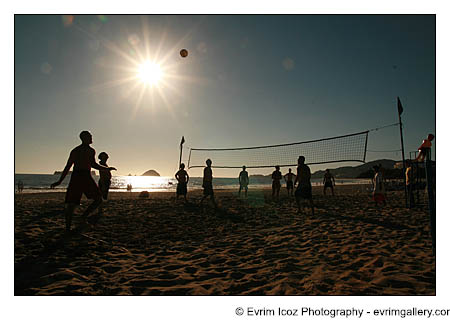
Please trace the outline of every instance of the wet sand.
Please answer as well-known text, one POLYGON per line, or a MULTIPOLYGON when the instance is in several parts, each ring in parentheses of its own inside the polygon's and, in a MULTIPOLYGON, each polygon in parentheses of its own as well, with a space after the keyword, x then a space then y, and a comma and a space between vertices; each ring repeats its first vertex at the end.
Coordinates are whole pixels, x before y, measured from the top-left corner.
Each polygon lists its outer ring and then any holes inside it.
MULTIPOLYGON (((272 200, 270 190, 250 190, 247 200, 238 198, 237 191, 215 191, 219 207, 215 209, 207 200, 200 206, 201 191, 188 193, 189 203, 177 202, 174 193, 151 193, 149 198, 139 198, 137 193, 112 192, 104 210, 104 216, 96 226, 70 236, 64 236, 64 193, 15 194, 15 295, 321 295, 435 295, 435 261, 432 250, 428 212, 426 205, 410 210, 404 207, 403 192, 389 192, 387 208, 376 208, 365 186, 342 186, 336 188, 337 195, 323 197, 321 187, 313 190, 316 212, 312 217, 308 206, 303 213, 298 213, 294 198, 288 198, 283 188, 278 202, 272 200)), ((79 227, 81 214, 89 202, 84 198, 74 217, 73 226, 79 227)))

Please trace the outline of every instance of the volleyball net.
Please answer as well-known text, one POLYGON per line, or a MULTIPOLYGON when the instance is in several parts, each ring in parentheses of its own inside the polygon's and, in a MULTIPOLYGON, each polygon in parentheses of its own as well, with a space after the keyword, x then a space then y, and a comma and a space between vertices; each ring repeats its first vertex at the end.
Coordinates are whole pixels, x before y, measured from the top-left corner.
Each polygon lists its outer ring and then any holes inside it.
POLYGON ((264 168, 277 166, 284 167, 297 165, 298 156, 304 156, 306 165, 342 162, 361 162, 365 163, 367 148, 368 135, 369 131, 366 131, 357 133, 315 140, 293 143, 253 147, 239 148, 223 148, 219 149, 215 148, 202 149, 198 148, 190 148, 187 165, 188 169, 193 168, 204 167, 207 159, 212 159, 212 167, 217 168, 242 168, 243 165, 249 168, 264 168))

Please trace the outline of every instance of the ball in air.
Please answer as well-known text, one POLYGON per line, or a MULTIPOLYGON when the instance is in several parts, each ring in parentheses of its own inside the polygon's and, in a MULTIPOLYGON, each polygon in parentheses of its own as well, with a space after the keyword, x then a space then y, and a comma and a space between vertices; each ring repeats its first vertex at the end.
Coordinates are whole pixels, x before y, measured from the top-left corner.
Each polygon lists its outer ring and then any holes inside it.
POLYGON ((188 56, 188 51, 186 49, 182 49, 180 52, 181 57, 183 57, 183 58, 188 56))

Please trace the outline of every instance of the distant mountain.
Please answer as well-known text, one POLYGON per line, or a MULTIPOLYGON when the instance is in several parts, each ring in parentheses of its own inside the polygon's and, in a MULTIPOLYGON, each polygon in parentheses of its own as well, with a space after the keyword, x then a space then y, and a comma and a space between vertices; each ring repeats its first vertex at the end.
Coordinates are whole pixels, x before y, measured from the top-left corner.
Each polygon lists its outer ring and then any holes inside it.
MULTIPOLYGON (((357 166, 354 167, 348 166, 341 167, 333 169, 330 168, 330 172, 337 178, 355 178, 363 172, 367 171, 372 169, 374 165, 380 165, 385 169, 393 169, 396 161, 387 159, 380 159, 357 166)), ((323 178, 324 174, 325 174, 325 170, 320 170, 315 172, 311 176, 311 178, 323 178)), ((255 179, 260 178, 271 178, 271 174, 267 175, 263 175, 259 174, 260 175, 250 175, 250 177, 255 179)), ((292 166, 292 172, 296 174, 296 168, 292 166)))
POLYGON ((251 178, 256 178, 254 179, 259 178, 264 178, 271 177, 271 174, 269 175, 256 174, 248 176, 251 178))
POLYGON ((147 171, 140 176, 160 176, 160 174, 154 170, 149 170, 147 171))
MULTIPOLYGON (((382 160, 377 160, 353 167, 348 166, 344 167, 341 167, 333 169, 329 169, 332 174, 337 178, 355 178, 362 173, 373 168, 373 166, 381 164, 384 169, 393 169, 396 161, 387 159, 380 159, 382 160)), ((312 178, 323 178, 324 174, 325 174, 325 170, 319 170, 312 174, 312 178)))

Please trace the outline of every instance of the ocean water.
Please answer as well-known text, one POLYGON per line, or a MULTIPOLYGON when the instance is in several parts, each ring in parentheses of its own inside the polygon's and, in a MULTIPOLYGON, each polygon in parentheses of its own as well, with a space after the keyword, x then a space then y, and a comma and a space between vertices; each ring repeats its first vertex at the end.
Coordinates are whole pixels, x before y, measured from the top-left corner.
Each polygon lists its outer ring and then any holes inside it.
MULTIPOLYGON (((127 184, 131 184, 133 192, 147 191, 151 192, 162 191, 175 192, 177 183, 176 179, 168 177, 138 176, 112 176, 110 191, 127 191, 127 184)), ((65 191, 68 185, 70 178, 69 174, 60 185, 54 189, 50 189, 50 185, 58 180, 61 175, 41 174, 15 174, 14 192, 17 192, 17 186, 19 181, 23 181, 25 193, 36 192, 50 192, 65 191)), ((221 178, 215 177, 213 181, 214 188, 219 189, 238 189, 239 185, 238 178, 221 178)), ((271 186, 271 178, 254 178, 250 177, 249 189, 254 188, 271 186)), ((191 177, 188 185, 188 189, 202 189, 202 177, 191 177)), ((356 179, 344 179, 342 180, 336 180, 336 184, 366 184, 371 181, 356 179)), ((322 186, 322 180, 320 179, 312 179, 312 186, 322 186)), ((99 176, 93 176, 94 179, 97 183, 99 176)), ((284 181, 281 186, 285 186, 284 181)))

